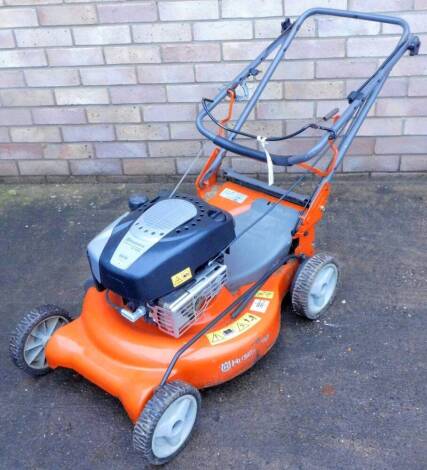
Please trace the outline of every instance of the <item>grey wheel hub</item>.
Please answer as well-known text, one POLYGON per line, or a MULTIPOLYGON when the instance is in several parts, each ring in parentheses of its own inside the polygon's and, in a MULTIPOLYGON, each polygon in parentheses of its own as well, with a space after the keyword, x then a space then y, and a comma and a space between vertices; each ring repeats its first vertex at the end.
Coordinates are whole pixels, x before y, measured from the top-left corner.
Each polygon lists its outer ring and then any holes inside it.
POLYGON ((168 407, 159 420, 153 434, 152 443, 152 452, 158 458, 166 458, 175 453, 183 444, 191 432, 196 420, 198 408, 197 399, 192 395, 188 394, 182 396, 176 400, 168 407))
POLYGON ((330 301, 334 294, 338 279, 338 271, 337 266, 333 263, 328 263, 318 272, 310 289, 308 299, 308 307, 311 314, 315 315, 322 311, 330 301))
POLYGON ((45 319, 38 323, 30 332, 24 346, 23 352, 25 361, 28 366, 34 369, 44 369, 48 367, 45 354, 45 348, 48 341, 56 330, 69 322, 64 316, 56 315, 58 316, 52 316, 45 319))

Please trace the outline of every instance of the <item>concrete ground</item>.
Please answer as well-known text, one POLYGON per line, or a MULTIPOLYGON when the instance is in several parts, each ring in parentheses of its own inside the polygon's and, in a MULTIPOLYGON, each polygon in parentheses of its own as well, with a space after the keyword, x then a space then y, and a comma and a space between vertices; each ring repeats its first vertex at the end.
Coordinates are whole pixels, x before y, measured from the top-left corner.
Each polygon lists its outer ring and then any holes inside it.
MULTIPOLYGON (((427 460, 427 342, 427 179, 382 177, 375 179, 348 178, 336 181, 325 220, 318 231, 319 248, 336 253, 342 264, 342 287, 333 306, 322 321, 311 323, 297 317, 285 308, 282 332, 273 350, 249 372, 232 382, 204 392, 200 424, 189 446, 169 467, 176 469, 222 468, 317 469, 345 468, 360 469, 425 469, 427 460)), ((87 185, 4 186, 0 188, 0 299, 0 371, 0 467, 7 469, 138 469, 145 468, 131 446, 131 424, 118 402, 71 371, 61 370, 39 379, 30 378, 13 366, 8 358, 8 336, 23 312, 38 304, 56 303, 74 312, 79 312, 83 282, 89 274, 84 248, 91 238, 125 209, 128 194, 142 188, 137 185, 101 184, 87 185)), ((158 188, 145 184, 145 190, 153 193, 158 188)))

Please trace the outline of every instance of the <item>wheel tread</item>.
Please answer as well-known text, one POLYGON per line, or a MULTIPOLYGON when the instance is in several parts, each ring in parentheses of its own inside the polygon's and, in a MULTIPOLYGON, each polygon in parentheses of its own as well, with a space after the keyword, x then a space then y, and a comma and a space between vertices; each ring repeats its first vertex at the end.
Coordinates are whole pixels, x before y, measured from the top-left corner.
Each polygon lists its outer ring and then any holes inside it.
MULTIPOLYGON (((135 425, 133 433, 133 445, 136 450, 142 453, 143 457, 149 462, 154 465, 161 465, 173 459, 185 446, 189 440, 191 432, 186 441, 176 453, 164 459, 160 459, 155 456, 152 451, 152 439, 155 428, 161 416, 171 403, 181 396, 189 394, 193 395, 196 399, 200 410, 201 400, 200 392, 195 388, 189 384, 181 381, 170 382, 157 389, 152 398, 148 401, 135 425)), ((197 425, 197 417, 193 428, 197 425)))
POLYGON ((72 319, 71 315, 65 310, 54 305, 48 304, 33 309, 25 314, 19 322, 10 338, 9 345, 9 354, 13 362, 17 367, 34 376, 38 376, 46 374, 49 370, 48 368, 44 369, 35 369, 28 366, 24 359, 23 351, 27 337, 35 326, 40 322, 51 316, 61 315, 69 321, 73 320, 72 319))

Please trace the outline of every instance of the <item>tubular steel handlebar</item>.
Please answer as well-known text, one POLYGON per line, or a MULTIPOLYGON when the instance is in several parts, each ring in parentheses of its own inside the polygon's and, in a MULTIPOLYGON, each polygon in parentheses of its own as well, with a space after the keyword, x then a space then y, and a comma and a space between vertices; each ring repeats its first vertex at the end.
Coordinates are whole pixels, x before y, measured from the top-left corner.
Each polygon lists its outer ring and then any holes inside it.
MULTIPOLYGON (((269 57, 274 51, 278 50, 275 56, 251 97, 248 101, 236 123, 234 130, 239 131, 256 105, 261 95, 299 30, 307 19, 316 15, 323 15, 355 19, 396 25, 401 27, 402 31, 400 39, 396 47, 375 73, 355 92, 348 97, 349 105, 330 129, 337 136, 351 123, 342 140, 339 147, 340 151, 335 168, 337 167, 354 138, 394 66, 409 48, 413 54, 414 48, 414 42, 419 45, 419 39, 411 35, 408 23, 400 18, 375 14, 324 8, 313 8, 302 14, 295 22, 284 29, 279 37, 274 41, 212 100, 208 109, 210 113, 226 98, 229 90, 234 90, 248 78, 256 75, 257 67, 269 57)), ((216 135, 204 126, 204 120, 207 116, 206 110, 202 109, 197 117, 196 124, 199 132, 222 149, 205 174, 205 181, 220 167, 224 153, 228 151, 260 161, 266 161, 265 153, 235 142, 237 134, 225 135, 216 135)), ((323 152, 328 144, 330 134, 325 134, 313 147, 304 154, 296 155, 285 155, 271 154, 273 163, 279 166, 289 166, 309 161, 323 152)))

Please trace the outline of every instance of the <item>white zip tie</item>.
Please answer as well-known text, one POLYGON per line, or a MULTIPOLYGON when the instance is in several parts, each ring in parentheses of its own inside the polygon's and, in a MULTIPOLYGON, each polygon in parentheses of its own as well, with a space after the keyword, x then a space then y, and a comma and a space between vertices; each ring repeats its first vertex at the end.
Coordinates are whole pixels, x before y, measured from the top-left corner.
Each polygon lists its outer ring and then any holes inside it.
POLYGON ((260 144, 265 152, 267 164, 268 174, 268 185, 270 186, 274 185, 274 167, 272 159, 270 154, 267 149, 267 138, 262 136, 257 136, 257 140, 260 144))

